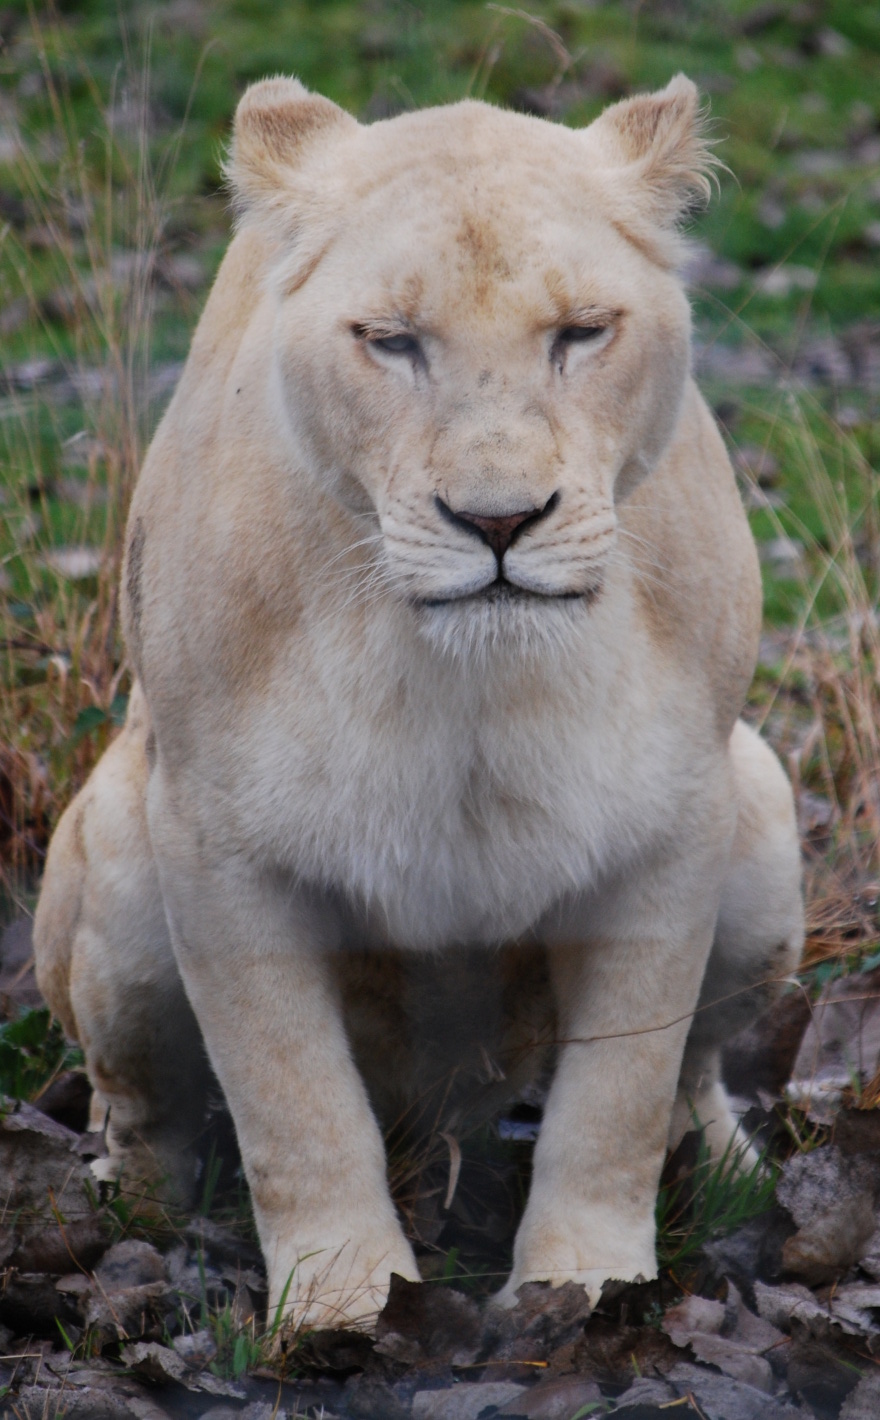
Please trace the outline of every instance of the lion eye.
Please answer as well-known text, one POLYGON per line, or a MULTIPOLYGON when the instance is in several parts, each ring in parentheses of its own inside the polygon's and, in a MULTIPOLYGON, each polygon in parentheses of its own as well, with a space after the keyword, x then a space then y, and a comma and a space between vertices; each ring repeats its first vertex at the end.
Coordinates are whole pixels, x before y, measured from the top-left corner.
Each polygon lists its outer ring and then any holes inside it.
POLYGON ((401 333, 384 337, 372 338, 369 343, 388 354, 412 357, 417 356, 420 352, 420 348, 416 339, 410 335, 401 333))
POLYGON ((383 334, 383 326, 388 331, 388 322, 366 321, 352 324, 351 331, 357 341, 370 351, 379 352, 395 358, 403 357, 415 363, 424 364, 424 359, 422 349, 416 337, 404 330, 392 330, 383 334))
POLYGON ((551 360, 561 374, 565 366, 568 352, 575 347, 584 347, 595 345, 600 348, 606 344, 613 327, 613 321, 599 319, 571 325, 560 328, 553 339, 550 352, 551 360))
POLYGON ((601 336, 608 329, 607 325, 597 324, 593 325, 573 325, 560 330, 557 337, 557 341, 565 345, 588 342, 601 336))

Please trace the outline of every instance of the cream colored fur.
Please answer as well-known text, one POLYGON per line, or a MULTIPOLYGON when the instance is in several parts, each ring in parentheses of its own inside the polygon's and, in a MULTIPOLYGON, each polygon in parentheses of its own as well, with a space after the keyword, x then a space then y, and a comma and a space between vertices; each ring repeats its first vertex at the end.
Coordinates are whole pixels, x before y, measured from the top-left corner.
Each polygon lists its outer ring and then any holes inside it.
MULTIPOLYGON (((240 103, 230 170, 241 221, 199 326, 180 385, 151 447, 131 507, 124 586, 127 640, 138 677, 127 726, 61 822, 50 852, 35 933, 41 986, 69 1031, 79 1036, 109 1124, 110 1167, 187 1191, 207 1074, 202 1041, 233 1113, 276 1303, 286 1287, 293 1320, 329 1324, 368 1317, 383 1303, 391 1271, 418 1276, 386 1186, 383 1142, 363 1078, 381 1112, 392 1110, 394 1054, 382 1024, 402 1008, 394 970, 455 947, 545 944, 557 1005, 560 1051, 505 1300, 527 1279, 582 1282, 595 1298, 604 1279, 655 1275, 654 1200, 668 1135, 681 1133, 695 1108, 718 1156, 736 1128, 717 1075, 721 1040, 763 1008, 798 957, 802 934, 798 851, 790 790, 771 752, 738 718, 754 664, 761 604, 755 551, 718 432, 689 375, 689 309, 677 274, 679 218, 707 184, 695 89, 681 76, 660 93, 619 103, 581 133, 470 102, 364 126, 289 79, 256 84, 240 103), (359 967, 365 952, 393 949, 398 964, 372 997, 359 967), (531 515, 506 550, 496 521, 531 515)), ((504 1039, 540 1037, 545 1013, 536 979, 510 955, 523 1009, 504 1039)))

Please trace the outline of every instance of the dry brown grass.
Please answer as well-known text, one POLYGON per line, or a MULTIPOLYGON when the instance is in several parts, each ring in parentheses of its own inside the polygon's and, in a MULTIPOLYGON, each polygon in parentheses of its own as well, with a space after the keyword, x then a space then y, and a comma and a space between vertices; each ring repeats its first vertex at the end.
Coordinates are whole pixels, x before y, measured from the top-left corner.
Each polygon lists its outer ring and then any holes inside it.
POLYGON ((50 830, 107 742, 128 679, 118 621, 118 583, 127 508, 153 417, 149 375, 155 265, 167 209, 163 191, 168 169, 156 173, 151 165, 148 125, 149 66, 126 63, 106 102, 84 68, 94 121, 84 133, 78 125, 63 66, 51 62, 60 31, 33 23, 33 40, 40 63, 52 137, 21 140, 14 177, 30 218, 24 237, 7 227, 0 232, 13 301, 26 301, 39 359, 52 350, 53 381, 30 388, 21 360, 0 370, 6 393, 0 401, 2 520, 6 525, 0 587, 0 892, 18 904, 38 873, 50 830), (71 445, 70 426, 88 465, 76 488, 76 520, 65 529, 64 544, 84 551, 93 564, 87 576, 73 577, 53 563, 50 548, 58 512, 55 494, 71 445), (27 603, 31 612, 23 621, 17 607, 27 603))
MULTIPOLYGON (((805 548, 798 621, 789 632, 773 635, 781 652, 770 692, 765 688, 758 720, 782 756, 794 786, 804 841, 808 939, 806 961, 810 965, 833 956, 856 959, 877 940, 880 863, 880 625, 876 605, 880 557, 876 475, 853 437, 806 392, 788 393, 774 430, 804 486, 822 531, 817 535, 804 525, 793 528, 805 548)), ((786 527, 778 522, 780 536, 793 529, 786 527)))

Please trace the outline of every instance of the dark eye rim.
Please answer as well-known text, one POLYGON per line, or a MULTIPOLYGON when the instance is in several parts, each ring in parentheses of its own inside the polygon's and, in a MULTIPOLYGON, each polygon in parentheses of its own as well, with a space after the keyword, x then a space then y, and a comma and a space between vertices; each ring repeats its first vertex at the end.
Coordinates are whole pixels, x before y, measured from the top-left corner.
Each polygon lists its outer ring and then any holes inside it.
POLYGON ((422 353, 419 341, 411 332, 404 330, 391 330, 383 332, 368 325, 355 324, 350 328, 356 339, 365 345, 382 351, 387 354, 398 357, 420 358, 422 353))
POLYGON ((556 342, 566 345, 573 344, 588 343, 606 333, 611 325, 611 321, 590 323, 574 324, 561 328, 557 333, 556 342))

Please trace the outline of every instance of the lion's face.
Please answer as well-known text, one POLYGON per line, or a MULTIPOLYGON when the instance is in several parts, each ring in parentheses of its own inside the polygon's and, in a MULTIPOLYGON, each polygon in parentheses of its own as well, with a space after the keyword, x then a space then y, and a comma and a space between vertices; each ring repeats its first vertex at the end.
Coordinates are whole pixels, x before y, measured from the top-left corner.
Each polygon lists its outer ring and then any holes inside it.
POLYGON ((624 229, 607 174, 592 167, 581 134, 470 103, 360 128, 347 120, 312 177, 315 233, 303 215, 301 240, 282 245, 275 326, 277 389, 298 461, 335 497, 376 521, 363 523, 381 583, 411 606, 427 629, 500 628, 578 612, 600 595, 617 534, 616 503, 651 469, 674 428, 688 367, 689 312, 680 284, 642 234, 624 229))

